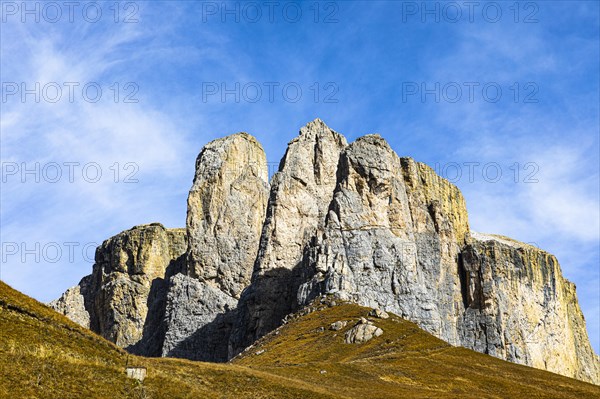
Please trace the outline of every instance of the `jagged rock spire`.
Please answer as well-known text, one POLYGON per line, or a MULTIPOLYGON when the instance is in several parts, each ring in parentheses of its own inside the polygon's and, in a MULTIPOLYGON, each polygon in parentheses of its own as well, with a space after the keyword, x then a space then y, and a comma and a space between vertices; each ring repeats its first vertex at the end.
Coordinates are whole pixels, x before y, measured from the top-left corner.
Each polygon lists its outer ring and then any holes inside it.
POLYGON ((256 255, 268 197, 268 174, 266 156, 262 147, 255 138, 246 133, 240 133, 212 141, 203 148, 196 162, 196 171, 192 187, 189 193, 187 217, 188 253, 187 263, 189 275, 206 282, 235 298, 239 298, 243 289, 249 284, 256 255))

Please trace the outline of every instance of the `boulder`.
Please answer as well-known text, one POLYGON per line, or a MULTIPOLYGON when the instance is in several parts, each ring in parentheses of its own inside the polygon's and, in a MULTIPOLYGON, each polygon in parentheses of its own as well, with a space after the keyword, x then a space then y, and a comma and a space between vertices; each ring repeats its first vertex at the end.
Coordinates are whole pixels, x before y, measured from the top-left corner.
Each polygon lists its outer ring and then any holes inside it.
POLYGON ((369 322, 365 322, 364 323, 362 319, 359 323, 346 332, 345 337, 345 343, 350 344, 357 344, 364 343, 370 340, 383 334, 383 330, 380 328, 369 322))
POLYGON ((384 319, 388 319, 389 317, 388 313, 380 309, 374 309, 369 312, 369 316, 384 319))
POLYGON ((334 331, 338 331, 344 328, 349 323, 346 321, 336 321, 330 325, 329 329, 334 331))

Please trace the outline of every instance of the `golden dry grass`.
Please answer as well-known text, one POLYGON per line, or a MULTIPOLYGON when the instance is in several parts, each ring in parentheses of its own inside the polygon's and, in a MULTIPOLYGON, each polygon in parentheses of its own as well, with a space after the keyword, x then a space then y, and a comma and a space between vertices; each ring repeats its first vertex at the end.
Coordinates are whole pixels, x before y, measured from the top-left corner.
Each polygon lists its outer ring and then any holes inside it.
POLYGON ((93 333, 79 326, 40 303, 14 290, 0 281, 0 398, 14 399, 35 398, 63 399, 72 398, 240 398, 330 398, 334 396, 320 393, 321 389, 300 381, 289 380, 257 370, 252 370, 235 365, 203 363, 176 359, 158 359, 133 356, 93 333), (125 367, 127 363, 148 368, 148 376, 142 385, 125 377, 125 367))
POLYGON ((382 336, 362 345, 343 344, 343 333, 350 325, 341 332, 326 330, 330 323, 339 320, 355 320, 369 311, 354 305, 344 305, 324 309, 299 318, 266 337, 250 350, 230 364, 215 364, 173 359, 157 359, 132 356, 88 330, 84 329, 47 307, 0 282, 0 398, 232 398, 457 398, 523 398, 600 397, 599 387, 549 373, 505 362, 461 348, 453 348, 419 329, 415 325, 394 316, 387 320, 373 319, 385 331, 382 336), (127 378, 124 372, 127 363, 148 368, 148 376, 142 385, 127 378), (325 332, 317 332, 318 327, 325 327, 325 332))
POLYGON ((340 397, 365 398, 595 398, 600 397, 600 387, 548 372, 507 362, 463 348, 453 347, 425 332, 412 323, 393 315, 386 320, 368 317, 369 310, 349 303, 338 306, 326 308, 298 318, 262 339, 232 363, 328 387, 340 397), (385 331, 383 335, 363 344, 344 344, 344 333, 354 326, 360 317, 366 317, 385 331), (340 320, 350 321, 342 331, 329 330, 330 324, 340 320))

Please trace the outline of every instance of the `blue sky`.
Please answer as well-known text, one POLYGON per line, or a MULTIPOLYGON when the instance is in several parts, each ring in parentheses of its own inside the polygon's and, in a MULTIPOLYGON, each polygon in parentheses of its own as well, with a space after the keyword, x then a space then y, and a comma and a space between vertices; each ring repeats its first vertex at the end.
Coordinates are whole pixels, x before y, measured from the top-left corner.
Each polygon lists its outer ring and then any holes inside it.
POLYGON ((472 230, 502 234, 537 245, 558 256, 565 276, 576 284, 593 346, 600 351, 599 72, 599 3, 592 1, 482 2, 472 10, 466 2, 345 1, 340 2, 238 2, 189 2, 185 1, 100 3, 79 2, 72 10, 63 3, 28 2, 26 11, 20 2, 2 1, 1 48, 1 137, 2 179, 1 202, 2 280, 42 301, 50 301, 91 271, 94 244, 134 225, 158 221, 169 227, 185 226, 186 197, 193 177, 195 158, 202 146, 214 138, 244 130, 262 142, 270 162, 276 164, 300 127, 318 116, 351 141, 364 134, 380 133, 401 156, 410 156, 432 166, 460 187, 466 197, 472 230))

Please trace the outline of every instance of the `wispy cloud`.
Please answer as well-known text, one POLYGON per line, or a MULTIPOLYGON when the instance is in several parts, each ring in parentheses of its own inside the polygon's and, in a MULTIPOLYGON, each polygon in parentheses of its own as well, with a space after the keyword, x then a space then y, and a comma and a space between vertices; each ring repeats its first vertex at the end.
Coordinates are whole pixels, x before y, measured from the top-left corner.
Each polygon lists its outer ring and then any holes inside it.
MULTIPOLYGON (((438 158, 442 164, 456 162, 462 165, 463 177, 456 182, 466 196, 471 225, 474 230, 507 235, 536 245, 557 255, 566 276, 578 284, 578 293, 593 344, 598 349, 600 344, 598 288, 600 284, 600 271, 598 266, 600 234, 600 174, 597 97, 598 74, 589 75, 589 70, 599 67, 598 60, 582 56, 582 49, 597 51, 598 38, 583 32, 580 36, 573 32, 561 38, 557 36, 562 27, 554 25, 547 18, 545 23, 528 26, 487 25, 461 31, 451 49, 445 55, 427 62, 428 82, 497 82, 504 90, 503 100, 496 103, 479 98, 474 101, 444 102, 423 105, 434 115, 433 125, 439 130, 449 132, 453 149, 438 158), (539 89, 532 104, 513 100, 513 91, 507 90, 515 82, 534 82, 539 89), (482 175, 482 167, 491 163, 499 164, 503 177, 495 182, 495 168, 490 179, 482 175), (474 181, 469 181, 465 162, 479 162, 474 181)), ((550 13, 545 18, 557 16, 550 13)))
MULTIPOLYGON (((185 198, 193 157, 186 158, 189 152, 187 131, 175 115, 166 114, 155 100, 144 96, 135 62, 146 51, 154 33, 144 24, 24 24, 14 20, 3 26, 3 42, 2 81, 23 84, 30 90, 38 85, 57 84, 62 90, 62 97, 56 103, 48 102, 44 96, 37 103, 34 95, 28 95, 23 102, 18 93, 2 104, 2 164, 14 163, 19 170, 2 183, 2 243, 18 243, 20 253, 10 256, 2 265, 2 278, 18 286, 31 287, 31 294, 42 300, 50 300, 89 271, 91 265, 81 253, 82 246, 91 242, 99 243, 110 235, 136 224, 157 221, 180 226, 184 223, 185 198), (64 254, 55 264, 44 257, 37 263, 33 255, 25 256, 25 263, 20 259, 23 251, 53 243, 61 244, 64 254), (89 82, 102 88, 102 98, 97 102, 86 101, 81 88, 89 82), (75 259, 68 259, 65 242, 79 242, 75 259), (60 166, 61 179, 54 183, 55 169, 48 169, 49 179, 44 174, 45 167, 51 163, 60 166), (137 102, 124 103, 125 96, 135 90, 126 90, 128 82, 139 92, 131 98, 137 102), (77 83, 71 100, 65 82, 77 83), (22 175, 22 169, 35 170, 39 171, 22 175), (93 165, 86 172, 85 165, 93 165), (72 40, 75 34, 81 39, 72 40)), ((87 253, 93 256, 93 249, 87 253)))

